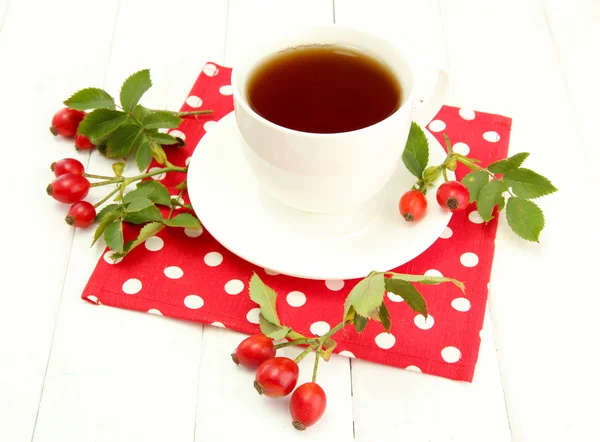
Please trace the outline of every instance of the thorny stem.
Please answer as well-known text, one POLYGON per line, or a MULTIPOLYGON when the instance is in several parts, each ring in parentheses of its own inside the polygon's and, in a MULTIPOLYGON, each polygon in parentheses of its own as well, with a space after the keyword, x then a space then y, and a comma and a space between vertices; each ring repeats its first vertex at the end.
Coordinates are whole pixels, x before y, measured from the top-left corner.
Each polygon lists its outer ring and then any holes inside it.
POLYGON ((198 115, 209 114, 213 112, 212 110, 201 110, 199 111, 191 111, 179 112, 175 112, 175 116, 176 115, 180 117, 198 115))
POLYGON ((100 206, 104 203, 114 195, 121 189, 121 186, 117 187, 107 195, 95 204, 94 203, 94 208, 96 208, 100 206))
POLYGON ((114 178, 115 177, 99 175, 85 173, 82 175, 86 178, 101 179, 106 180, 110 180, 114 178))
POLYGON ((313 341, 313 339, 307 338, 304 338, 296 340, 281 343, 279 344, 274 345, 274 348, 277 349, 282 348, 293 345, 297 345, 309 343, 313 341))
POLYGON ((93 183, 90 184, 90 187, 97 187, 111 184, 115 184, 123 181, 123 178, 121 177, 117 177, 119 178, 114 178, 110 180, 93 183))
POLYGON ((187 208, 185 204, 179 203, 179 198, 181 198, 185 189, 186 188, 182 188, 178 194, 177 198, 175 199, 171 199, 171 206, 169 214, 167 218, 168 219, 170 219, 174 211, 176 206, 180 206, 186 208, 187 208))
POLYGON ((321 348, 318 348, 315 356, 315 360, 313 369, 312 378, 312 382, 315 383, 316 381, 317 372, 318 368, 319 360, 321 357, 321 352, 322 352, 321 348))

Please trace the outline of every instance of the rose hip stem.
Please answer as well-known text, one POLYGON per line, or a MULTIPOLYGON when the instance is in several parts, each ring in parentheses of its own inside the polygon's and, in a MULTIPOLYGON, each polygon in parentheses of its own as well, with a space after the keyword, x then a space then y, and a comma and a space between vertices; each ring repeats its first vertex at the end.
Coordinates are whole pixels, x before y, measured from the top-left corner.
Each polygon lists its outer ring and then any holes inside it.
MULTIPOLYGON (((318 348, 320 349, 324 342, 344 327, 347 324, 344 322, 342 322, 325 334, 318 338, 315 338, 311 344, 301 353, 293 361, 297 363, 299 362, 314 349, 318 348)), ((296 340, 292 342, 297 342, 296 340)))
POLYGON ((316 383, 316 379, 319 362, 319 360, 321 357, 321 348, 319 348, 316 353, 314 365, 313 367, 312 380, 313 383, 316 383))

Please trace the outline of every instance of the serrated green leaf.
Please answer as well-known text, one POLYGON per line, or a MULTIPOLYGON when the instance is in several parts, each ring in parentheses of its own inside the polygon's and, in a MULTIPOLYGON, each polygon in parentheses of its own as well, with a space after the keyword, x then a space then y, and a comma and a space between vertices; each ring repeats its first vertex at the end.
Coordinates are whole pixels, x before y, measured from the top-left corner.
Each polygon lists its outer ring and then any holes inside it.
POLYGON ((146 129, 153 129, 166 128, 164 129, 176 128, 180 125, 183 120, 179 117, 170 112, 166 111, 153 111, 147 115, 143 118, 142 123, 146 129))
POLYGON ((71 97, 64 101, 64 104, 70 108, 83 111, 91 109, 103 108, 110 109, 114 109, 115 107, 114 99, 105 90, 98 88, 85 88, 74 93, 71 97))
POLYGON ((96 220, 100 222, 94 233, 94 237, 92 243, 92 247, 104 233, 107 226, 112 223, 121 216, 120 206, 115 204, 106 207, 98 214, 96 220), (112 206, 116 206, 118 209, 107 210, 112 206))
POLYGON ((321 352, 321 356, 325 361, 329 361, 332 353, 337 346, 337 342, 329 338, 324 341, 323 345, 324 351, 321 352))
POLYGON ((428 312, 426 302, 420 292, 416 289, 412 283, 401 279, 391 278, 385 278, 385 287, 386 291, 391 292, 400 296, 404 299, 411 309, 427 318, 428 312))
POLYGON ((141 137, 144 133, 137 126, 131 125, 122 125, 113 132, 107 143, 107 156, 110 158, 122 158, 127 157, 133 148, 137 138, 141 137))
POLYGON ((126 163, 121 161, 119 162, 113 163, 112 167, 113 171, 117 177, 121 177, 123 172, 126 165, 126 163))
MULTIPOLYGON (((419 275, 407 274, 391 273, 393 279, 398 279, 409 282, 415 282, 427 285, 436 285, 442 283, 451 283, 458 287, 464 294, 465 288, 464 283, 455 279, 451 278, 444 277, 419 275)), ((386 279, 387 284, 388 279, 386 279)))
POLYGON ((360 334, 366 327, 370 318, 366 317, 356 314, 353 321, 356 332, 360 334))
POLYGON ((461 182, 468 188, 470 196, 470 202, 476 201, 478 197, 480 191, 489 181, 489 176, 486 172, 482 171, 474 171, 464 176, 461 182))
POLYGON ((136 156, 136 163, 139 171, 145 171, 148 167, 152 159, 152 155, 149 142, 146 141, 141 143, 137 149, 136 156))
POLYGON ((261 333, 268 337, 272 339, 279 340, 285 338, 290 331, 289 327, 274 324, 265 319, 261 312, 259 315, 259 325, 261 333))
POLYGON ((504 195, 501 195, 496 202, 496 203, 498 206, 498 212, 501 212, 505 207, 506 201, 506 197, 505 199, 504 195))
POLYGON ((182 227, 194 229, 201 229, 202 226, 199 220, 194 215, 187 213, 182 213, 170 219, 166 219, 162 222, 166 225, 172 227, 182 227))
POLYGON ((144 197, 138 199, 136 199, 127 205, 126 209, 127 213, 131 213, 139 211, 144 209, 153 205, 153 202, 148 199, 144 197))
POLYGON ((145 116, 149 115, 149 114, 153 111, 143 106, 138 104, 134 109, 132 112, 132 116, 136 119, 141 122, 145 116))
POLYGON ((478 213, 485 222, 489 222, 493 218, 492 213, 494 208, 498 203, 499 199, 503 199, 502 193, 508 190, 507 186, 501 181, 495 179, 485 184, 478 194, 477 205, 478 213))
POLYGON ((344 316, 346 316, 352 306, 357 314, 368 318, 373 314, 380 305, 383 299, 385 289, 384 284, 384 278, 382 274, 375 274, 368 276, 359 282, 351 291, 345 300, 344 309, 344 316))
POLYGON ((515 234, 528 241, 539 242, 539 236, 544 227, 545 223, 543 212, 534 202, 518 197, 510 197, 506 206, 506 215, 508 223, 515 234))
POLYGON ((155 236, 164 226, 159 222, 150 222, 152 223, 145 224, 140 231, 136 239, 128 242, 125 244, 123 253, 118 255, 117 257, 123 257, 132 250, 136 247, 143 243, 149 238, 155 236))
POLYGON ((133 74, 124 81, 120 93, 120 99, 122 108, 127 112, 132 111, 137 105, 140 99, 143 95, 152 85, 150 77, 150 72, 148 69, 144 69, 133 74))
POLYGON ((177 139, 174 137, 168 134, 155 131, 152 131, 152 132, 151 136, 153 140, 162 145, 173 145, 178 143, 177 139))
POLYGON ((558 189, 546 178, 529 169, 523 168, 508 171, 504 174, 503 181, 511 188, 513 193, 523 198, 529 199, 533 199, 556 192, 558 189))
POLYGON ((141 198, 147 198, 154 203, 167 206, 171 206, 171 197, 166 187, 162 184, 154 180, 149 180, 138 183, 135 190, 133 190, 125 195, 124 200, 126 204, 130 203, 135 200, 141 198))
POLYGON ((127 213, 123 220, 135 224, 143 224, 154 221, 163 223, 164 219, 160 211, 156 206, 153 205, 138 211, 137 212, 127 213))
POLYGON ((128 117, 125 113, 117 110, 103 109, 97 109, 87 114, 78 127, 78 134, 82 134, 95 141, 110 134, 114 131, 126 121, 128 117))
POLYGON ((118 219, 107 225, 104 231, 104 239, 108 247, 112 250, 118 253, 122 253, 124 244, 123 231, 123 224, 121 220, 118 219))
POLYGON ((372 319, 378 320, 376 321, 381 322, 384 328, 387 332, 390 332, 392 323, 391 322, 391 315, 384 302, 383 301, 377 312, 377 315, 372 319))
POLYGON ((250 280, 249 289, 249 293, 251 300, 258 304, 260 307, 260 311, 266 320, 275 325, 281 326, 276 309, 276 299, 277 295, 273 289, 265 284, 255 272, 250 280))
POLYGON ((187 189, 187 180, 185 180, 175 186, 175 188, 179 190, 183 190, 187 189))
POLYGON ((427 166, 429 159, 429 149, 427 139, 423 131, 416 123, 412 122, 407 142, 403 152, 402 159, 404 164, 409 171, 418 178, 422 177, 423 172, 427 166))
POLYGON ((503 160, 498 161, 493 163, 488 166, 488 170, 493 173, 497 174, 501 174, 505 173, 510 170, 520 167, 530 154, 526 152, 521 152, 503 160))
POLYGON ((101 209, 97 214, 95 220, 96 222, 100 222, 108 213, 118 210, 120 214, 120 207, 122 207, 118 204, 109 204, 101 209))

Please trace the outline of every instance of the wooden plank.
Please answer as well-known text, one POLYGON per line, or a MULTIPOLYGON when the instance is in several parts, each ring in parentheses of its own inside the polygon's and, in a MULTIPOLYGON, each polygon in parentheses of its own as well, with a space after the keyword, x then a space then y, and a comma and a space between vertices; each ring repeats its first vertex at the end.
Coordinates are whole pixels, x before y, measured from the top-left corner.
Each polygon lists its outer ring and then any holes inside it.
MULTIPOLYGON (((19 441, 31 439, 37 412, 74 230, 64 224, 66 208, 45 195, 44 190, 53 177, 49 169, 51 162, 70 155, 86 162, 88 155, 75 153, 72 140, 53 138, 48 131, 52 115, 62 106, 62 102, 73 89, 91 84, 102 84, 107 63, 118 0, 108 0, 101 3, 87 4, 74 0, 58 0, 53 2, 12 0, 0 33, 0 95, 2 99, 2 155, 7 165, 2 175, 2 196, 5 201, 16 201, 12 205, 8 202, 0 223, 4 235, 3 246, 7 254, 8 268, 4 262, 2 272, 4 317, 0 324, 0 352, 3 360, 0 371, 0 440, 19 441)), ((8 2, 1 2, 0 16, 7 12, 8 2)))
POLYGON ((9 0, 1 0, 0 3, 0 36, 2 31, 2 30, 5 18, 8 13, 9 4, 9 0))
MULTIPOLYGON (((82 301, 80 295, 102 251, 102 246, 90 247, 93 230, 76 231, 59 317, 34 441, 89 441, 101 439, 115 441, 162 441, 172 438, 179 441, 192 441, 194 437, 197 386, 202 336, 202 325, 88 304, 82 301)), ((117 97, 122 81, 136 70, 150 67, 154 86, 141 101, 151 107, 176 109, 180 106, 206 60, 223 58, 227 2, 199 2, 191 0, 172 0, 167 8, 158 0, 146 1, 143 8, 134 0, 121 0, 105 87, 117 97)), ((110 173, 110 162, 94 152, 90 161, 90 170, 100 174, 110 173)), ((94 188, 89 200, 97 200, 106 192, 94 188)), ((84 85, 93 83, 89 77, 84 85)))

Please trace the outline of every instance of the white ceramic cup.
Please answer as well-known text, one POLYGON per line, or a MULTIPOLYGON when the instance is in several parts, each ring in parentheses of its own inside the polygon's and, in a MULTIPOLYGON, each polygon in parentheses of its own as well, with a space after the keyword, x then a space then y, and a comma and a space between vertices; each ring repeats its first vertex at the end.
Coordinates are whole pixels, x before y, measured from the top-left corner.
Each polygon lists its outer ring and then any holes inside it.
POLYGON ((447 72, 440 70, 429 98, 420 104, 414 94, 416 78, 412 67, 397 49, 384 39, 358 30, 332 25, 298 30, 282 38, 259 45, 233 68, 232 81, 235 115, 241 135, 245 141, 244 154, 257 180, 268 194, 281 202, 298 210, 320 214, 341 214, 346 218, 360 214, 354 229, 368 221, 377 207, 373 202, 396 171, 413 121, 425 126, 441 107, 448 80, 447 72), (299 46, 316 44, 339 45, 355 48, 381 60, 399 80, 402 90, 402 103, 398 110, 384 120, 365 128, 348 132, 329 134, 306 133, 282 127, 263 118, 250 107, 247 97, 247 83, 254 69, 266 59, 281 51, 299 46))

